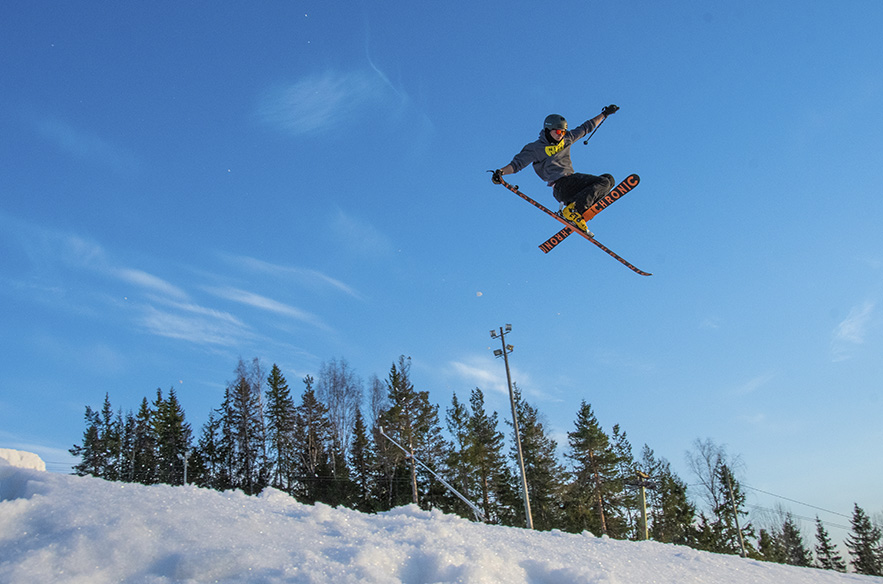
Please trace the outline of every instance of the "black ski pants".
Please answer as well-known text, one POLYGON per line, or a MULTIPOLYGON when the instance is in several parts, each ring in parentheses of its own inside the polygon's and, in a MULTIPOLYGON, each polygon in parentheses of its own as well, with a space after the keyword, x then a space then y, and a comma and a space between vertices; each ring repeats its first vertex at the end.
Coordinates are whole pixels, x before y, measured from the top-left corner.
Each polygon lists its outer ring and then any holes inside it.
POLYGON ((575 173, 558 179, 554 184, 553 191, 554 198, 565 205, 575 202, 577 212, 583 212, 603 196, 609 193, 615 185, 614 177, 608 173, 597 176, 580 173, 575 173))

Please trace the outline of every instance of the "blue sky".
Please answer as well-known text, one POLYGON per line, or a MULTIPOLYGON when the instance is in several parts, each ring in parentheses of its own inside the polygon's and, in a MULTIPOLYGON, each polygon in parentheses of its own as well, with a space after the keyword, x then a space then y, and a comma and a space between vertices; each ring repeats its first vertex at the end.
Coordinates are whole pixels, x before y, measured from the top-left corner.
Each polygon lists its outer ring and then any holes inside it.
MULTIPOLYGON (((374 374, 383 379, 399 354, 413 357, 412 380, 442 407, 479 385, 492 409, 508 412, 503 363, 494 359, 489 331, 511 322, 513 378, 544 415, 562 447, 582 399, 590 403, 606 429, 621 423, 638 452, 645 442, 692 483, 683 455, 697 438, 711 438, 742 459, 745 484, 848 515, 856 501, 871 513, 880 512, 883 255, 880 151, 883 101, 883 5, 876 1, 742 2, 503 3, 475 3, 229 3, 123 5, 6 3, 0 10, 0 281, 0 446, 34 450, 63 471, 67 448, 82 439, 84 405, 99 406, 108 392, 115 407, 136 409, 141 398, 174 386, 196 430, 218 404, 239 358, 279 364, 293 388, 330 359, 345 359, 366 382, 374 374), (622 109, 571 154, 578 172, 642 175, 641 185, 590 223, 599 240, 654 276, 639 277, 582 240, 570 238, 546 256, 536 248, 560 226, 490 180, 486 170, 503 166, 537 134, 547 113, 563 113, 575 126, 611 102, 622 109)), ((553 207, 550 190, 528 169, 512 178, 524 192, 553 207)), ((770 507, 781 501, 753 490, 751 504, 770 507)), ((795 513, 812 517, 818 511, 788 504, 795 513)))

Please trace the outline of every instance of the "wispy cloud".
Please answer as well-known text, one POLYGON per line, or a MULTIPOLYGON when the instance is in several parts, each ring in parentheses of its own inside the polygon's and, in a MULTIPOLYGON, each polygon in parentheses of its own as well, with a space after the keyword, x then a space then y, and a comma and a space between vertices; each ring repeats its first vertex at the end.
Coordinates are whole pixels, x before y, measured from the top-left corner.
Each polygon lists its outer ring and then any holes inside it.
POLYGON ((74 127, 66 122, 52 118, 46 118, 37 122, 36 128, 38 133, 67 154, 77 159, 109 168, 117 172, 127 174, 136 172, 141 164, 136 155, 130 150, 106 140, 94 133, 74 127))
POLYGON ((158 277, 138 269, 126 268, 111 269, 111 273, 119 279, 129 283, 173 298, 184 299, 188 298, 187 293, 178 287, 158 277))
POLYGON ((867 301, 852 308, 846 318, 836 326, 833 332, 831 345, 832 357, 833 361, 842 361, 850 359, 854 348, 863 344, 874 313, 875 303, 871 301, 867 301))
POLYGON ((149 305, 143 305, 141 309, 141 314, 137 322, 149 333, 159 336, 182 340, 202 345, 236 346, 246 339, 254 338, 254 334, 242 322, 227 314, 203 308, 193 307, 177 313, 149 305))
POLYGON ((392 93, 387 82, 373 71, 367 70, 346 71, 330 71, 310 76, 293 83, 273 89, 264 96, 257 112, 264 121, 297 135, 309 133, 322 128, 342 126, 355 120, 368 109, 384 103, 392 93))
MULTIPOLYGON (((104 319, 122 318, 121 326, 135 328, 152 335, 180 339, 199 344, 231 346, 255 335, 248 326, 231 314, 195 304, 184 289, 156 275, 138 268, 120 265, 105 248, 96 242, 80 235, 51 229, 0 214, 0 233, 9 237, 15 247, 22 250, 27 260, 27 273, 6 278, 6 291, 27 294, 30 299, 49 304, 56 310, 63 309, 104 319)), ((109 353, 102 356, 110 363, 109 353)))
MULTIPOLYGON (((508 396, 508 387, 506 375, 503 363, 499 360, 491 357, 473 356, 461 361, 451 361, 449 365, 451 372, 456 376, 464 380, 468 386, 481 388, 485 392, 490 391, 508 396)), ((510 372, 514 383, 524 391, 530 391, 532 384, 528 375, 510 364, 510 372)))
POLYGON ((331 329, 320 318, 306 311, 252 292, 231 287, 221 288, 207 287, 206 291, 221 298, 243 304, 279 315, 297 320, 326 331, 331 329))
POLYGON ((756 392, 768 385, 775 377, 775 373, 767 372, 756 376, 744 382, 733 390, 734 394, 738 396, 745 396, 756 392))
POLYGON ((292 278, 307 286, 335 289, 357 299, 363 298, 355 289, 341 281, 331 277, 319 271, 315 270, 276 264, 245 256, 226 255, 226 259, 248 270, 282 278, 292 278))
POLYGON ((183 290, 159 277, 142 270, 116 265, 103 246, 93 240, 76 234, 60 231, 29 223, 6 216, 0 215, 0 224, 6 232, 25 253, 34 269, 51 272, 58 268, 96 274, 139 287, 146 291, 162 294, 178 299, 187 299, 187 294, 183 290))

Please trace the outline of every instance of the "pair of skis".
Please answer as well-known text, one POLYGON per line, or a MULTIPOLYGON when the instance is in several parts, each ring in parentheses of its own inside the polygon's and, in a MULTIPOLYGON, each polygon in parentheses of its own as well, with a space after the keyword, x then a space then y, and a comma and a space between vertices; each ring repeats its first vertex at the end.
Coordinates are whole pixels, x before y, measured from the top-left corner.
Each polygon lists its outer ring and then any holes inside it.
MULTIPOLYGON (((514 193, 563 224, 564 228, 543 243, 539 247, 544 253, 548 253, 564 240, 568 236, 573 233, 578 234, 639 275, 648 276, 653 274, 641 270, 611 250, 594 238, 594 233, 583 231, 557 213, 553 212, 537 201, 521 192, 517 185, 513 186, 501 178, 501 184, 514 193)), ((584 219, 591 220, 595 215, 633 189, 640 181, 638 174, 631 174, 597 202, 584 213, 584 219)))

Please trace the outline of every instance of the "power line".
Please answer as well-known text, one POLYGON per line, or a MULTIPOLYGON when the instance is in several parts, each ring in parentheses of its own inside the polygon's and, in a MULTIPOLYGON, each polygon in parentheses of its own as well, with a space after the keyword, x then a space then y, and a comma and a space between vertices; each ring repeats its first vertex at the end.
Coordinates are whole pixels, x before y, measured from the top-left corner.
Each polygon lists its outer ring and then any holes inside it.
POLYGON ((793 499, 779 495, 757 488, 749 486, 744 483, 740 483, 741 486, 759 492, 797 504, 802 505, 828 513, 850 519, 850 516, 834 511, 833 511, 793 499))
MULTIPOLYGON (((823 525, 840 529, 851 530, 851 526, 846 526, 824 520, 818 519, 823 525)), ((750 504, 745 506, 753 509, 775 514, 777 510, 757 505, 752 505, 750 504)), ((817 518, 808 517, 791 513, 790 514, 792 517, 814 523, 817 518)))

